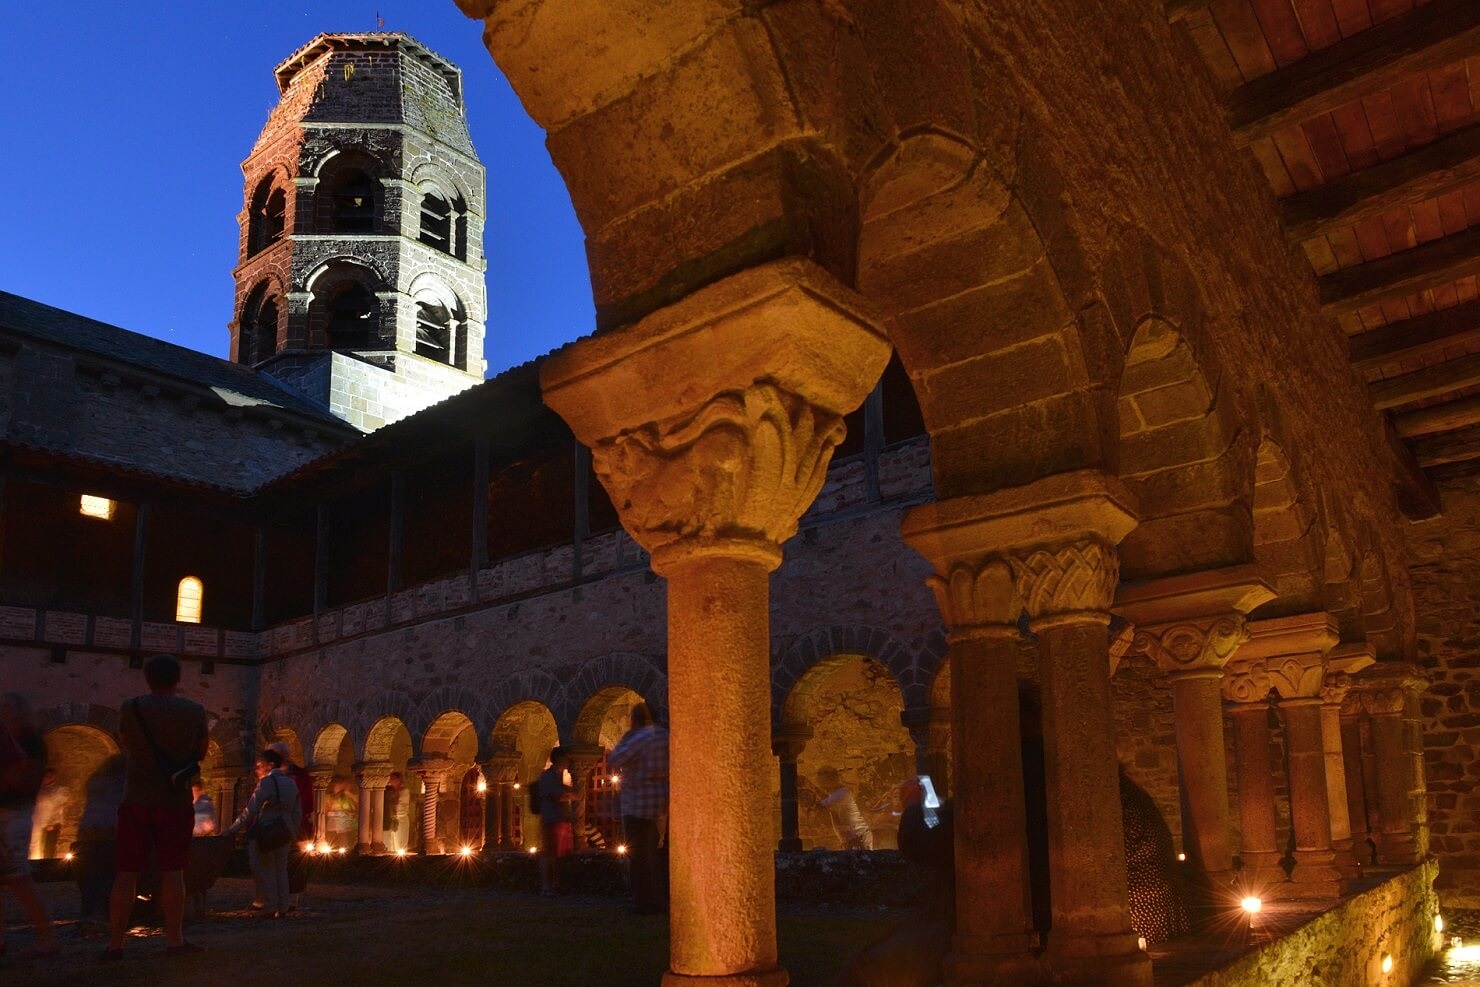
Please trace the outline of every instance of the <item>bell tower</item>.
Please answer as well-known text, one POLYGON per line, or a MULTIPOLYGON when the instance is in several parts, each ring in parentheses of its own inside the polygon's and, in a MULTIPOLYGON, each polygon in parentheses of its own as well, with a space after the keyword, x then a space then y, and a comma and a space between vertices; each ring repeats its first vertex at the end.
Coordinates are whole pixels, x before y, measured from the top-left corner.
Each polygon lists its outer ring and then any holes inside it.
POLYGON ((321 34, 280 64, 275 73, 281 97, 243 167, 245 182, 230 359, 253 367, 327 405, 333 412, 366 432, 405 417, 482 381, 486 309, 483 243, 485 172, 468 135, 459 68, 403 33, 321 34))

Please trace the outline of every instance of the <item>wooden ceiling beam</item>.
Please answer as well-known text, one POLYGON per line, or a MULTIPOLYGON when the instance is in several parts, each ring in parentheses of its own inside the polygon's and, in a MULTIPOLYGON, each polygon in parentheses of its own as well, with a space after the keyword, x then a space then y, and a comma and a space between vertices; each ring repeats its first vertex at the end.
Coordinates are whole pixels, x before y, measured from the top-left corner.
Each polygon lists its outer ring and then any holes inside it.
POLYGON ((1417 440, 1411 444, 1415 458, 1422 467, 1438 466, 1480 459, 1480 426, 1473 426, 1461 430, 1417 440))
POLYGON ((1439 355, 1449 348, 1480 341, 1480 299, 1451 308, 1436 311, 1358 334, 1348 339, 1351 362, 1360 370, 1367 371, 1386 363, 1439 355))
POLYGON ((1286 236, 1296 242, 1318 237, 1393 209, 1429 200, 1480 180, 1480 126, 1472 126, 1417 150, 1354 173, 1337 181, 1288 197, 1279 204, 1286 236))
POLYGON ((1369 384, 1369 393, 1377 410, 1386 410, 1429 398, 1438 397, 1480 384, 1480 354, 1475 354, 1399 376, 1369 384))
POLYGON ((1242 85, 1229 96, 1229 121, 1237 144, 1242 146, 1357 99, 1382 90, 1408 76, 1443 66, 1480 52, 1480 4, 1470 0, 1437 0, 1429 4, 1356 34, 1285 67, 1242 85))
POLYGON ((1341 270, 1318 279, 1323 309, 1333 317, 1349 314, 1374 304, 1445 285, 1465 276, 1480 272, 1480 226, 1472 228, 1372 261, 1341 270))
POLYGON ((1393 427, 1399 436, 1406 439, 1456 430, 1480 424, 1480 394, 1452 402, 1422 408, 1392 416, 1393 427))

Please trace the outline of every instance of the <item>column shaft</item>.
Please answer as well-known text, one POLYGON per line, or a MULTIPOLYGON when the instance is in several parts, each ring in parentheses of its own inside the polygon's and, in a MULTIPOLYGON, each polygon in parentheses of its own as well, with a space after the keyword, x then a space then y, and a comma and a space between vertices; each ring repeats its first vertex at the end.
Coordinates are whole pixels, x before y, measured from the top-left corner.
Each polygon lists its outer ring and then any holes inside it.
MULTIPOLYGON (((1047 940, 1050 959, 1056 968, 1089 970, 1095 965, 1118 959, 1127 969, 1113 978, 1101 970, 1108 983, 1150 982, 1150 966, 1132 931, 1128 904, 1127 877, 1109 677, 1108 613, 1072 612, 1033 620, 1029 628, 1038 636, 1042 689, 1053 927, 1047 940)), ((964 757, 958 756, 957 775, 963 779, 964 757)), ((967 788, 959 784, 958 801, 967 788)))
POLYGON ((443 848, 438 833, 438 785, 435 779, 423 778, 424 785, 422 815, 422 855, 433 855, 443 853, 443 848))
POLYGON ((736 797, 736 793, 765 791, 770 767, 769 564, 756 559, 709 555, 671 560, 659 570, 668 578, 670 761, 671 970, 664 983, 680 985, 692 977, 747 975, 746 983, 785 982, 785 973, 779 970, 775 928, 774 870, 770 816, 762 801, 736 797))
POLYGON ((1358 864, 1364 866, 1372 864, 1372 851, 1367 794, 1363 769, 1362 732, 1360 720, 1354 716, 1343 716, 1340 720, 1343 765, 1349 825, 1352 850, 1358 864))
POLYGON ((1322 702, 1320 713, 1322 741, 1332 844, 1337 857, 1336 865, 1344 878, 1354 878, 1358 875, 1354 851, 1343 745, 1340 702, 1322 702))
POLYGON ((796 852, 802 849, 799 833, 799 823, 797 766, 795 758, 781 756, 779 760, 781 826, 781 838, 777 849, 786 852, 796 852))
POLYGON ((1372 739, 1376 765, 1378 825, 1376 836, 1380 861, 1385 864, 1407 866, 1417 862, 1419 858, 1411 812, 1409 755, 1406 749, 1405 726, 1401 713, 1383 713, 1371 716, 1372 739))
POLYGON ((1038 938, 1032 924, 1017 674, 1019 632, 1015 625, 992 625, 953 635, 950 647, 953 746, 957 752, 955 804, 956 932, 948 965, 951 983, 1010 981, 1014 970, 1025 969, 1038 938))
POLYGON ((503 815, 502 837, 501 848, 510 849, 518 847, 520 843, 516 842, 514 822, 518 799, 523 791, 510 784, 504 784, 503 789, 502 809, 503 815))
POLYGON ((1268 724, 1268 705, 1262 702, 1234 704, 1229 711, 1234 723, 1241 841, 1240 854, 1243 869, 1241 879, 1244 890, 1254 894, 1271 884, 1285 880, 1279 862, 1271 751, 1271 737, 1268 724))
POLYGON ((1295 842, 1295 864, 1291 877, 1295 892, 1303 897, 1325 897, 1338 895, 1340 875, 1335 866, 1335 856, 1331 847, 1331 815, 1329 806, 1319 697, 1283 699, 1279 705, 1284 721, 1292 826, 1295 842))
POLYGON ((1172 685, 1179 778, 1185 811, 1183 842, 1193 863, 1217 882, 1232 872, 1232 858, 1227 775, 1219 669, 1181 673, 1172 675, 1172 685))

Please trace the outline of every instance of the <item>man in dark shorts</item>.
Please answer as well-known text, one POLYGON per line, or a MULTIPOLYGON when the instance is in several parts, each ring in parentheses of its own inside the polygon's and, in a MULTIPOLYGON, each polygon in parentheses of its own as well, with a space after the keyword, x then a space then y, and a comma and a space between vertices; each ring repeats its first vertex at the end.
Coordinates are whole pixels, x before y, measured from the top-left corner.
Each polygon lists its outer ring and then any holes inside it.
POLYGON ((573 852, 573 828, 571 820, 571 804, 575 797, 575 790, 566 780, 570 759, 564 747, 556 746, 549 755, 550 765, 535 782, 538 799, 540 822, 539 868, 542 894, 554 894, 559 888, 560 861, 573 852))
POLYGON ((183 938, 184 878, 194 820, 189 776, 173 783, 170 774, 206 756, 208 732, 205 710, 199 705, 175 695, 181 672, 179 661, 169 655, 155 655, 143 665, 149 694, 126 701, 120 711, 120 739, 128 761, 124 793, 118 812, 116 863, 117 873, 110 903, 111 937, 102 959, 119 959, 134 905, 138 876, 149 865, 151 850, 156 854, 160 877, 160 894, 169 956, 200 951, 183 938))

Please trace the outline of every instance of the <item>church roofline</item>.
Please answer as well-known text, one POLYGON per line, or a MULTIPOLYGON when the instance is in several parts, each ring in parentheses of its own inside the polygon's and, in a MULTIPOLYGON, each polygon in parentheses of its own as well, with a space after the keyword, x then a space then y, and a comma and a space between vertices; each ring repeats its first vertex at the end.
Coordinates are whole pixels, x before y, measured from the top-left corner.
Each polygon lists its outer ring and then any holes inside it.
POLYGON ((357 33, 323 33, 316 36, 279 63, 274 72, 280 92, 286 92, 299 71, 321 55, 336 51, 372 51, 397 48, 423 62, 446 78, 458 105, 462 105, 461 70, 456 64, 433 51, 403 32, 361 32, 357 33))

